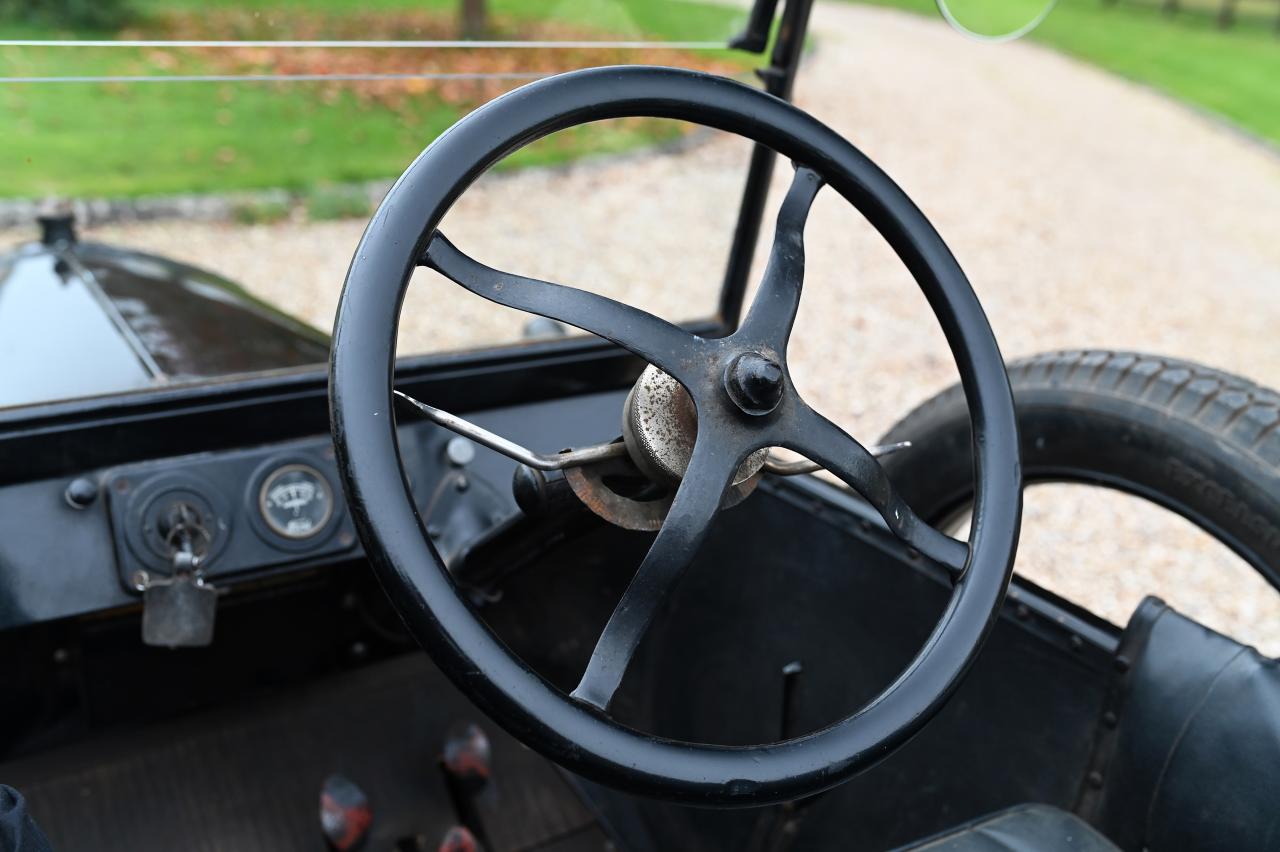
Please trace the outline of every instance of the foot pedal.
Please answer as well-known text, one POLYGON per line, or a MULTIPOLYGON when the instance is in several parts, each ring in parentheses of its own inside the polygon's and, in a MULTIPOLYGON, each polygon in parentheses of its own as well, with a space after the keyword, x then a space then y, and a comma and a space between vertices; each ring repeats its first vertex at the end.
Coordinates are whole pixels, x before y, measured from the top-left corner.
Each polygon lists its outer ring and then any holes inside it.
POLYGON ((482 852, 482 848, 470 830, 462 826, 454 826, 447 831, 437 848, 437 852, 482 852))
POLYGON ((452 731, 445 742, 442 760, 445 769, 450 777, 462 783, 473 790, 480 788, 490 779, 492 771, 492 749, 489 739, 481 727, 473 723, 468 723, 452 731))
POLYGON ((362 847, 369 833, 373 818, 372 812, 367 796, 354 782, 342 775, 333 774, 326 779, 321 790, 320 803, 320 819, 322 831, 330 848, 339 852, 354 852, 362 847))
MULTIPOLYGON (((440 761, 445 781, 461 830, 467 833, 457 839, 459 850, 471 850, 490 845, 477 805, 478 798, 485 794, 492 775, 492 747, 488 737, 478 724, 467 723, 452 728, 446 739, 440 761), (472 846, 464 845, 468 838, 472 846)), ((455 848, 444 845, 449 838, 448 834, 439 849, 443 850, 455 848)))

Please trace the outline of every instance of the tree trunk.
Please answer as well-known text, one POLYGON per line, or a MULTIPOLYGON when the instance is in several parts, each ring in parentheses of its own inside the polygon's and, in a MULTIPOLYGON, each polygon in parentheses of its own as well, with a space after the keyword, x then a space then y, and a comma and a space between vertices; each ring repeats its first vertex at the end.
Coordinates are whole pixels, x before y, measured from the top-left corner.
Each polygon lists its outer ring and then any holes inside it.
POLYGON ((482 39, 487 33, 487 0, 461 0, 460 17, 460 28, 462 37, 466 39, 482 39))

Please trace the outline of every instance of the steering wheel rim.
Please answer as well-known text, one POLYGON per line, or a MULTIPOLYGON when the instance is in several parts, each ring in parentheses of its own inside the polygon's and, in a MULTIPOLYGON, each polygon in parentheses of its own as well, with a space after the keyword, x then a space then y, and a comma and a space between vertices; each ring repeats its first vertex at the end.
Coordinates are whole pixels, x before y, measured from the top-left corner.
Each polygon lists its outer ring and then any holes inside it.
MULTIPOLYGON (((890 754, 940 709, 970 667, 997 616, 1012 568, 1021 511, 1020 467, 1013 401, 1004 364, 985 316, 960 267, 926 218, 885 174, 838 134, 785 101, 731 80, 679 69, 629 66, 583 70, 541 80, 509 93, 472 113, 435 140, 398 179, 370 223, 352 260, 335 324, 331 359, 330 404, 335 447, 347 500, 377 575, 412 632, 445 673, 504 729, 571 771, 637 794, 703 805, 745 806, 790 800, 827 789, 890 754), (463 191, 488 168, 520 147, 558 130, 593 121, 634 116, 680 119, 752 138, 820 175, 878 230, 915 277, 937 315, 959 368, 973 426, 976 490, 968 554, 945 612, 913 661, 881 695, 855 713, 819 731, 781 743, 744 747, 684 743, 633 730, 557 690, 505 648, 458 593, 417 514, 399 456, 391 394, 399 314, 411 275, 436 242, 438 223, 463 191)), ((814 458, 835 470, 836 459, 814 458)))

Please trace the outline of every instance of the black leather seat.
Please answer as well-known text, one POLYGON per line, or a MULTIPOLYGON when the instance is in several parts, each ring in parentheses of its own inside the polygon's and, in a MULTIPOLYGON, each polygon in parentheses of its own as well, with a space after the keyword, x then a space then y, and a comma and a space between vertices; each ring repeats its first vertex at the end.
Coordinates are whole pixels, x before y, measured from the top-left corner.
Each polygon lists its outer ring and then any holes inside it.
POLYGON ((1156 598, 1148 598, 1134 613, 1117 654, 1117 676, 1103 712, 1088 773, 1074 808, 1080 816, 1046 805, 1021 805, 968 823, 905 848, 933 852, 1276 852, 1280 845, 1280 664, 1177 613, 1156 598))
POLYGON ((1106 708, 1113 725, 1101 727, 1090 770, 1094 783, 1086 786, 1074 810, 1129 852, 1273 852, 1280 849, 1280 663, 1188 619, 1153 597, 1138 608, 1127 629, 1116 659, 1123 671, 1106 708))
POLYGON ((6 785, 0 784, 0 850, 7 852, 50 852, 51 848, 46 837, 27 810, 25 800, 18 791, 6 785))
POLYGON ((1117 852, 1117 848, 1104 837, 1073 814, 1047 805, 1029 804, 1018 806, 986 816, 910 846, 903 849, 933 852, 1117 852))

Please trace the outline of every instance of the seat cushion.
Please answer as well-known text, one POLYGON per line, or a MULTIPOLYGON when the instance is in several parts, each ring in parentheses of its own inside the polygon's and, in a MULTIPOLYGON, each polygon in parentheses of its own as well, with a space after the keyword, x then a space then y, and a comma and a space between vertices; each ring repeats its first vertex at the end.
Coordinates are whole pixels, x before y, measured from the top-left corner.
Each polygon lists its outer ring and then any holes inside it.
POLYGON ((1280 845, 1280 664, 1177 613, 1156 598, 1147 598, 1132 617, 1116 656, 1123 670, 1105 709, 1118 723, 1100 729, 1089 771, 1097 783, 1084 785, 1075 809, 1129 852, 1276 852, 1280 845))
POLYGON ((903 849, 933 852, 1117 852, 1117 847, 1075 815, 1047 805, 1029 804, 1018 806, 975 820, 903 849))

